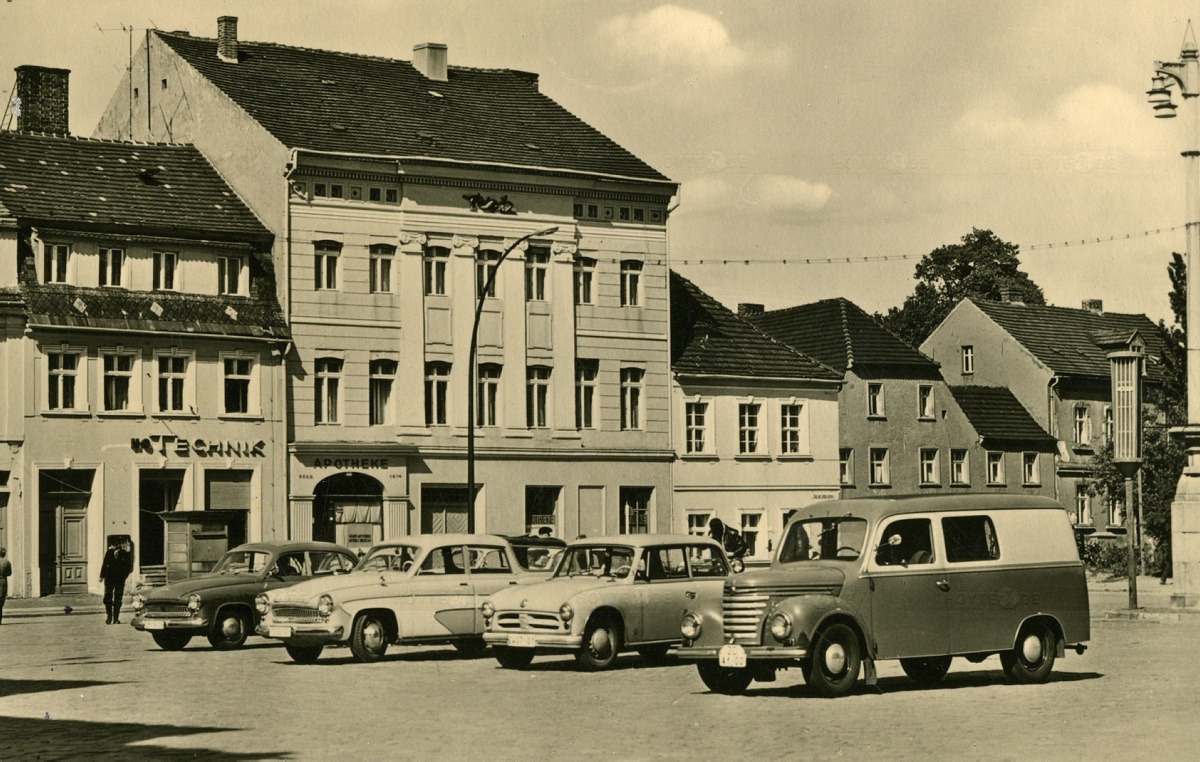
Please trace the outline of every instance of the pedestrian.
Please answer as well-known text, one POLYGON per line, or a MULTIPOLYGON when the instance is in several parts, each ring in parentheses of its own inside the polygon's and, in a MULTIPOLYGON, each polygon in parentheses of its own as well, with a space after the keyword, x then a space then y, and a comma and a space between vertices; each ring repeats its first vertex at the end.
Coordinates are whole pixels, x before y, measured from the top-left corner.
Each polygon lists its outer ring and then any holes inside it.
POLYGON ((0 547, 0 622, 2 622, 3 610, 7 595, 8 578, 12 572, 11 564, 7 558, 7 551, 5 547, 0 547))
POLYGON ((105 587, 104 600, 107 618, 105 624, 119 624, 119 614, 122 603, 125 583, 132 570, 132 561, 127 542, 112 538, 102 564, 100 575, 105 587))
POLYGON ((721 544, 731 559, 740 561, 747 552, 747 546, 740 532, 726 525, 718 518, 713 517, 709 523, 709 536, 721 544))

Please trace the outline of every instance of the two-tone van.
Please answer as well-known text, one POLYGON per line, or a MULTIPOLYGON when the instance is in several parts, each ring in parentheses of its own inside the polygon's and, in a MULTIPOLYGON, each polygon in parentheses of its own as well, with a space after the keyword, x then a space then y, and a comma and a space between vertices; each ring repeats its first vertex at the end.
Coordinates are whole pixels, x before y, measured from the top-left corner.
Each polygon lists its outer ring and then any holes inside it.
POLYGON ((721 600, 699 599, 682 617, 680 658, 696 660, 701 679, 714 693, 742 693, 753 680, 773 681, 776 670, 798 665, 806 682, 821 696, 847 694, 864 674, 868 686, 875 683, 875 661, 897 658, 907 676, 923 684, 939 681, 957 655, 975 663, 997 654, 1008 678, 1021 683, 1043 683, 1067 648, 1082 654, 1090 637, 1089 606, 1085 575, 1066 510, 1054 500, 1039 497, 983 494, 852 499, 816 503, 793 514, 769 569, 747 571, 726 580, 721 600))

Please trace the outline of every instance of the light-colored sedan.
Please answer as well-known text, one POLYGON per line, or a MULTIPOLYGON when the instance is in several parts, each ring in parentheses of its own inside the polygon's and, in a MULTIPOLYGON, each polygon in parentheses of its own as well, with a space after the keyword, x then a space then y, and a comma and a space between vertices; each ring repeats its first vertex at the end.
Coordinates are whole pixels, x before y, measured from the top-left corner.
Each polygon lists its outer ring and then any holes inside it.
POLYGON ((522 588, 502 589, 481 604, 480 611, 487 625, 483 640, 492 646, 502 667, 520 669, 529 665, 536 650, 574 652, 581 668, 591 671, 611 668, 621 650, 634 649, 648 659, 659 659, 682 640, 677 622, 695 598, 719 598, 731 567, 720 545, 707 538, 688 535, 653 534, 590 538, 574 541, 564 550, 552 580, 522 588))
POLYGON ((486 647, 481 637, 483 621, 478 608, 483 599, 501 589, 546 579, 549 573, 531 573, 519 568, 511 544, 501 536, 472 534, 417 535, 373 546, 350 574, 317 580, 257 596, 256 605, 261 617, 258 633, 284 642, 289 655, 300 664, 316 661, 325 646, 348 645, 357 660, 370 663, 382 659, 390 644, 452 644, 465 655, 480 654, 486 647))

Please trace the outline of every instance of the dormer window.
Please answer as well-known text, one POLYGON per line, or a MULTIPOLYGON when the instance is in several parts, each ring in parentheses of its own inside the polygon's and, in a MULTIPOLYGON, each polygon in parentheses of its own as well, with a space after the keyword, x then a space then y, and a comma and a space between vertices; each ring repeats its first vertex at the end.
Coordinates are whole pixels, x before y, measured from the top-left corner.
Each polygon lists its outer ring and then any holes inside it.
POLYGON ((227 294, 234 295, 244 295, 243 287, 244 281, 248 280, 243 273, 245 268, 244 261, 241 257, 231 256, 221 256, 218 260, 218 293, 223 295, 227 294))

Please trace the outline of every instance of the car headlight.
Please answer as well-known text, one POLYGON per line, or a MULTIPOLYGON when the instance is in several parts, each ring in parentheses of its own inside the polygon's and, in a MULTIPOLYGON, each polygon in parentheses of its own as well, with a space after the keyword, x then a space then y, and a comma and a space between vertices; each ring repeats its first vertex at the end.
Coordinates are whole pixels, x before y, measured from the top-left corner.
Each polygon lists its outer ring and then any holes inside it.
POLYGON ((574 611, 572 606, 568 603, 565 603, 560 606, 559 613, 560 618, 562 619, 564 623, 568 623, 574 618, 574 611))
POLYGON ((320 614, 326 618, 330 616, 334 608, 334 602, 332 598, 329 594, 322 594, 318 600, 317 609, 320 614))
POLYGON ((196 593, 192 593, 189 597, 187 606, 190 611, 195 612, 199 610, 201 605, 201 599, 200 595, 196 593))
POLYGON ((145 605, 145 597, 141 594, 136 594, 132 597, 131 606, 136 611, 140 611, 144 609, 145 605))
POLYGON ((783 640, 791 635, 792 629, 792 619, 786 614, 781 612, 775 614, 770 621, 770 631, 773 637, 778 640, 783 640))
POLYGON ((480 612, 485 619, 491 619, 495 613, 495 606, 489 601, 484 601, 480 607, 480 612))
POLYGON ((266 593, 260 593, 255 599, 255 607, 260 614, 265 615, 270 611, 271 605, 270 601, 266 593))
POLYGON ((682 619, 680 627, 682 636, 690 640, 694 640, 699 637, 701 630, 701 622, 699 616, 689 611, 682 619))

